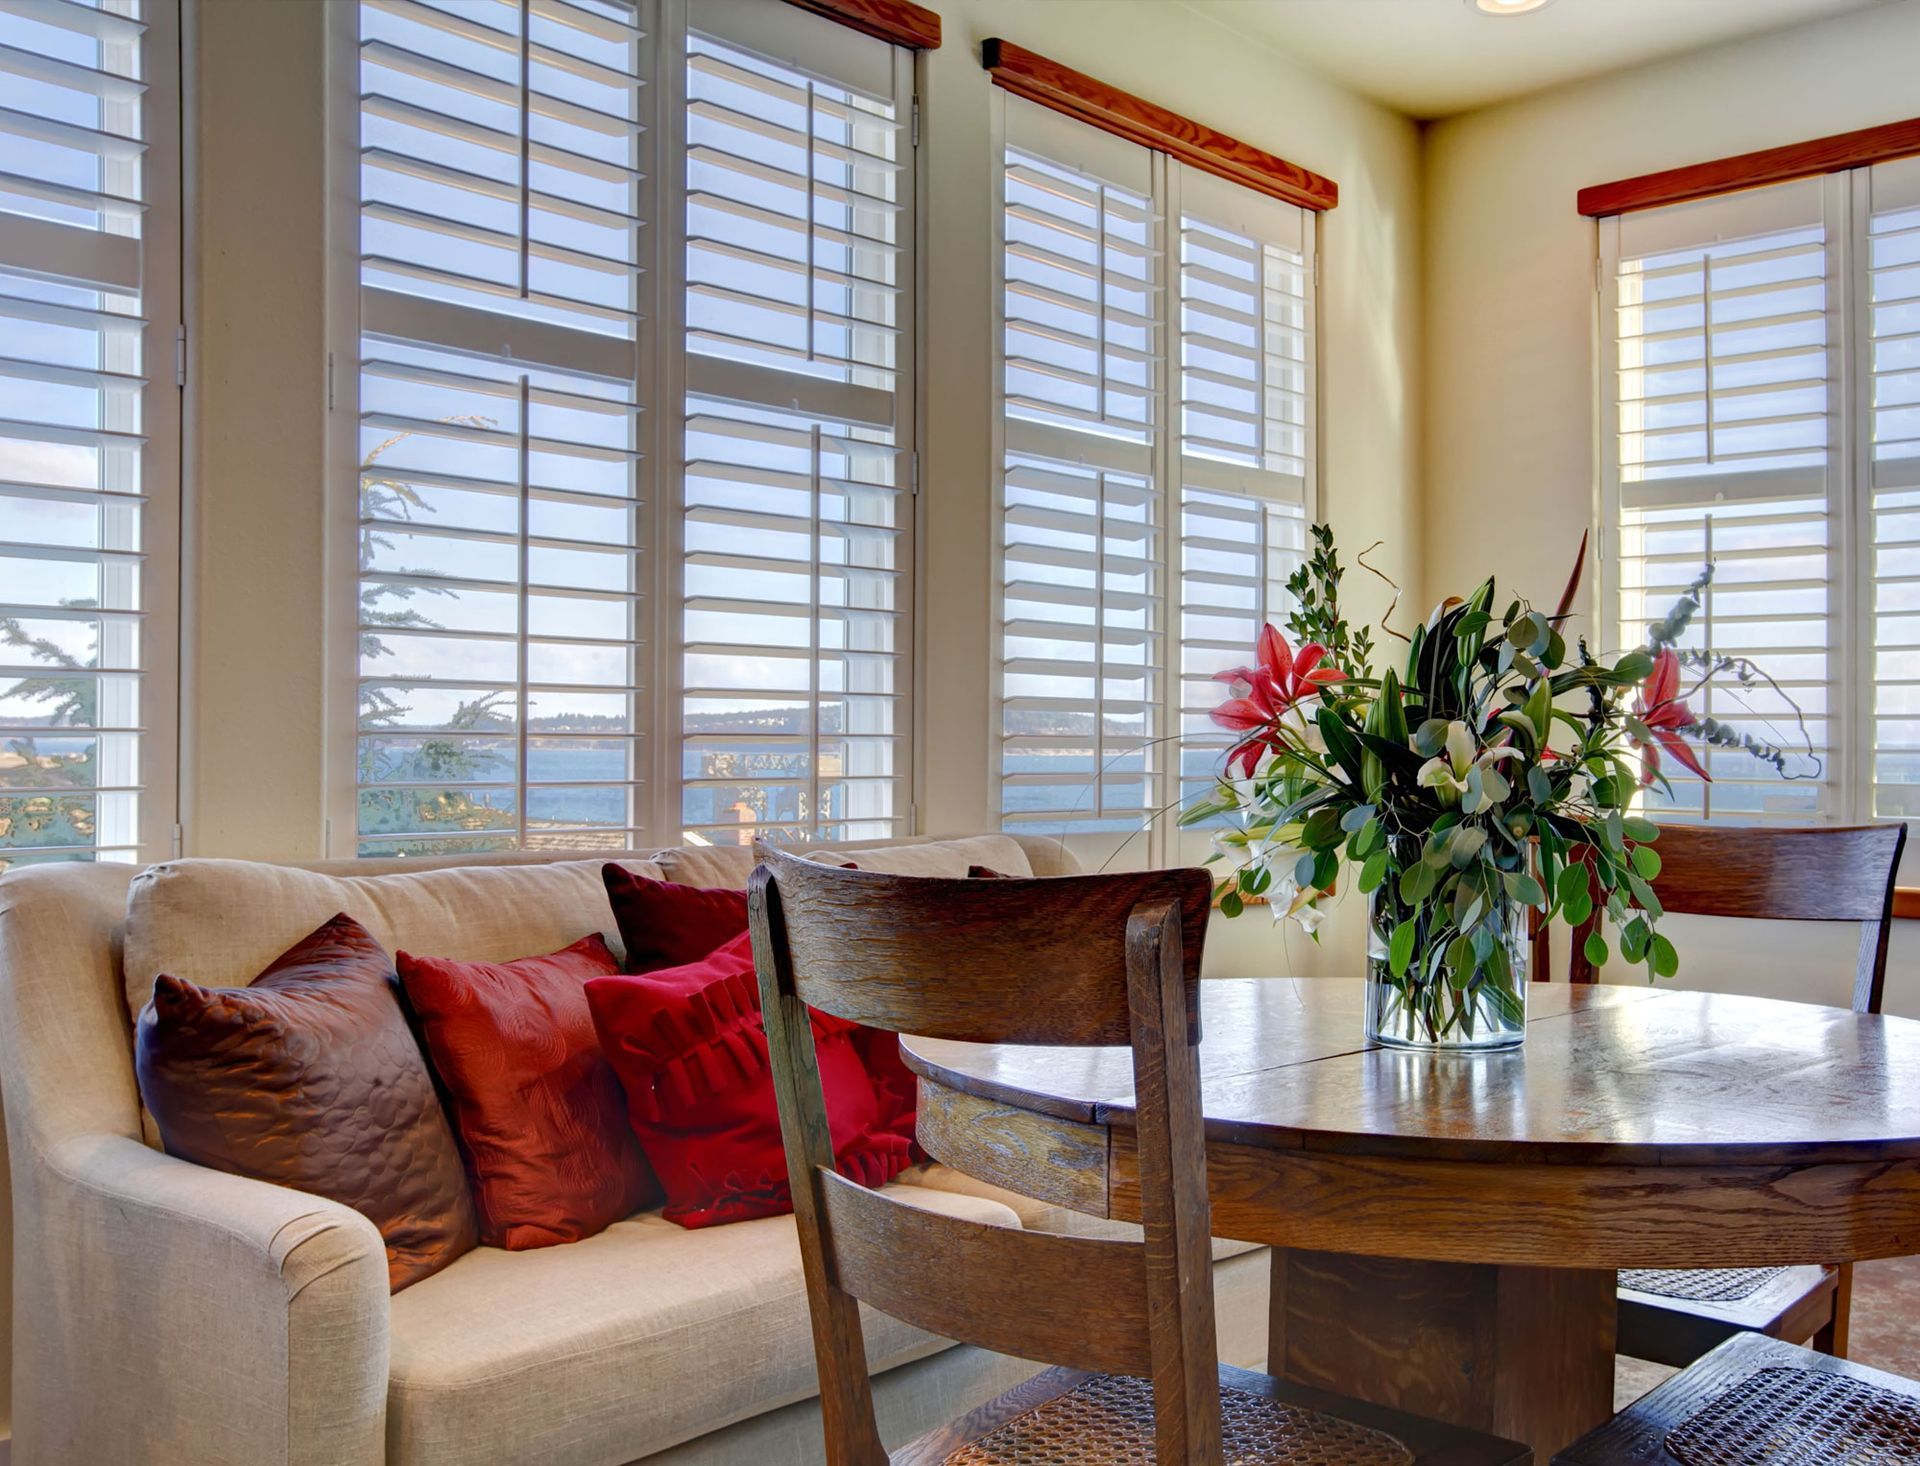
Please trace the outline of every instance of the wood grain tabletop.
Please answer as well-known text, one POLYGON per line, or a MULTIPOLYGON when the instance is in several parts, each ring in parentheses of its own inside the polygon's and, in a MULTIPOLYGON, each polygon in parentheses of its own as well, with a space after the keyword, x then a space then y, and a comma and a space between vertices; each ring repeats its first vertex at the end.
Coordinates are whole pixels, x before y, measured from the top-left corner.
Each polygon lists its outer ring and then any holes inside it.
MULTIPOLYGON (((1540 984, 1530 990, 1528 1039, 1518 1050, 1472 1055, 1428 1055, 1368 1046, 1361 1037, 1362 983, 1356 979, 1215 979, 1203 984, 1200 1062, 1208 1139, 1244 1146, 1416 1159, 1645 1166, 1784 1165, 1920 1158, 1920 1022, 1784 1001, 1640 986, 1540 984)), ((909 1038, 903 1041, 910 1067, 946 1089, 1049 1116, 1127 1130, 1131 1124, 1131 1065, 1126 1050, 987 1046, 909 1038)))

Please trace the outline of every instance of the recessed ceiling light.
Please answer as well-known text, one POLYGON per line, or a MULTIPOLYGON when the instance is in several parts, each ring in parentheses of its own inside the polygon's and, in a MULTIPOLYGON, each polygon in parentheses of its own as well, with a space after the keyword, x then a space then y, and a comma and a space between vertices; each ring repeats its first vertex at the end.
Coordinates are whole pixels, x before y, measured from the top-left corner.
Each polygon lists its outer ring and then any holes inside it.
POLYGON ((1542 9, 1553 0, 1464 0, 1469 7, 1484 13, 1499 16, 1517 15, 1542 9))

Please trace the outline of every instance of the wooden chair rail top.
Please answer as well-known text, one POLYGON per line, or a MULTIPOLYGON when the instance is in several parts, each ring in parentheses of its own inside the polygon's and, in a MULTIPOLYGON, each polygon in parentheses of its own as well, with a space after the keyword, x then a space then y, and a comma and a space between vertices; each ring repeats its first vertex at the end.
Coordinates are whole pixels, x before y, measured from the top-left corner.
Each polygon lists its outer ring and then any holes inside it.
POLYGON ((1920 887, 1911 887, 1901 886, 1895 888, 1892 914, 1897 919, 1920 919, 1920 887))
MULTIPOLYGON (((1542 984, 1529 991, 1529 1039, 1517 1051, 1471 1056, 1415 1056, 1367 1046, 1362 1040, 1359 979, 1214 979, 1201 984, 1205 1039, 1198 1050, 1208 1136, 1246 1146, 1423 1160, 1658 1167, 1871 1164, 1920 1157, 1920 1022, 1784 1001, 1637 986, 1542 984)), ((1124 1051, 970 1045, 911 1038, 902 1042, 908 1064, 928 1082, 1022 1111, 1086 1125, 1131 1128, 1130 1063, 1124 1051)))

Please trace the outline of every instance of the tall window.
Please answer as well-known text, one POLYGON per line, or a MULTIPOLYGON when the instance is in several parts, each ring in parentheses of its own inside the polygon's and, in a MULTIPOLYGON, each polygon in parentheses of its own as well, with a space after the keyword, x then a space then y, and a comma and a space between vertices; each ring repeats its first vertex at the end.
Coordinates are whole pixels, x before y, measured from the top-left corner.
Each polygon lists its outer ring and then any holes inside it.
POLYGON ((1016 97, 1005 98, 1001 213, 1003 459, 1000 504, 1000 811, 1007 827, 1083 832, 1134 828, 1212 770, 1222 747, 1205 714, 1219 696, 1211 674, 1245 661, 1260 622, 1283 613, 1284 582, 1299 559, 1313 496, 1312 224, 1302 209, 1236 186, 1016 97))
POLYGON ((906 832, 907 682, 904 675, 912 479, 911 55, 783 6, 694 6, 685 49, 684 431, 675 640, 679 655, 680 839, 745 842, 753 837, 874 839, 906 832))
POLYGON ((107 0, 0 9, 0 574, 0 869, 48 860, 141 860, 167 856, 174 817, 174 616, 177 581, 178 392, 174 362, 178 299, 178 14, 172 0, 107 0))
POLYGON ((910 53, 770 0, 363 0, 358 9, 360 261, 355 373, 335 372, 336 410, 357 411, 356 700, 351 808, 332 812, 361 854, 418 854, 532 847, 626 847, 654 840, 887 835, 905 826, 903 569, 911 459, 910 53))
POLYGON ((1609 608, 1621 645, 1635 645, 1709 561, 1714 569, 1684 647, 1752 657, 1779 685, 1720 686, 1691 700, 1692 711, 1800 752, 1785 781, 1735 748, 1709 751, 1710 785, 1672 768, 1673 792, 1650 791, 1649 803, 1680 816, 1801 822, 1913 816, 1920 803, 1920 515, 1920 163, 1907 160, 1601 220, 1606 422, 1611 432, 1602 470, 1610 548, 1609 608))

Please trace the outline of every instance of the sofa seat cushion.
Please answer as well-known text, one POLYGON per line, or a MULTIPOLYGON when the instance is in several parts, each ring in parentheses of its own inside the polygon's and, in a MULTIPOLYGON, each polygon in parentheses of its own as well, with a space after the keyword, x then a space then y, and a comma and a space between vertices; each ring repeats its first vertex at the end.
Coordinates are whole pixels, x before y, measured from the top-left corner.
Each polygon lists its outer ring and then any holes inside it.
MULTIPOLYGON (((548 1466, 615 1466, 818 1393, 796 1227, 790 1215, 689 1232, 649 1213, 567 1246, 513 1253, 483 1247, 392 1299, 388 1462, 459 1466, 538 1460, 548 1466)), ((862 1311, 870 1364, 879 1371, 936 1352, 948 1344, 883 1314, 862 1311)), ((888 1193, 934 1211, 1004 1226, 1018 1226, 1018 1215, 1000 1201, 959 1193, 895 1184, 888 1193)))

